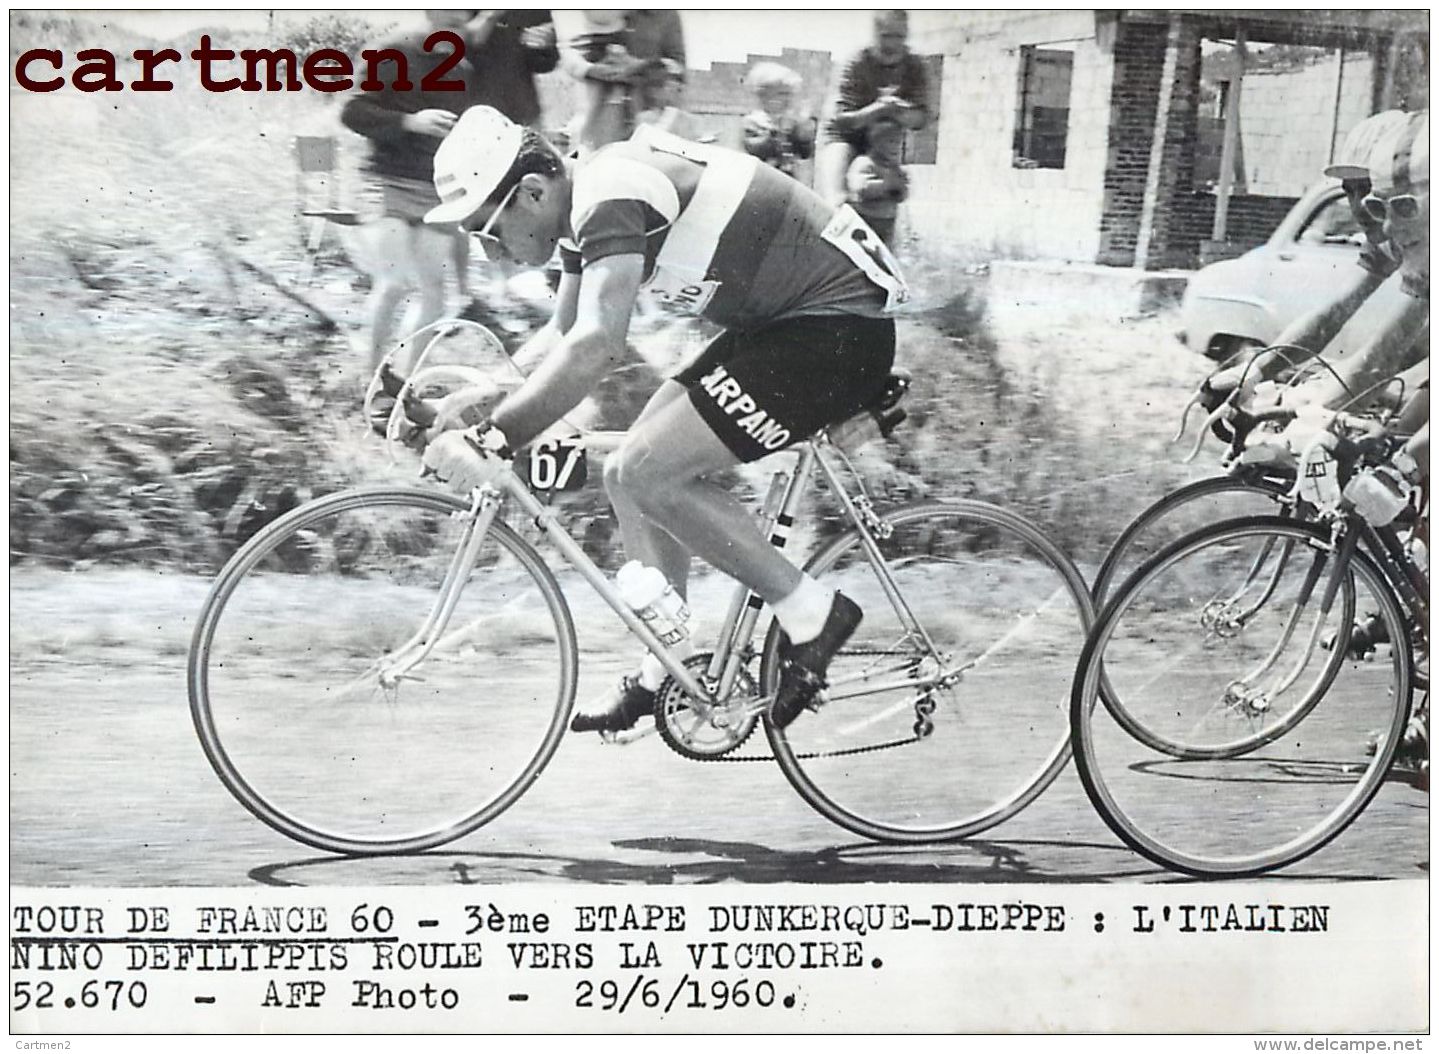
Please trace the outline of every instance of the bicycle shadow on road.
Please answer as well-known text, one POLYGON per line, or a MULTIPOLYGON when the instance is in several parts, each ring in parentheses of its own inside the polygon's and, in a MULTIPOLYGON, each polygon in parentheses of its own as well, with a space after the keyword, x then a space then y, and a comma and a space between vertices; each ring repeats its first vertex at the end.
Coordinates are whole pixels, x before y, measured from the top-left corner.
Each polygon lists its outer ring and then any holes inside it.
POLYGON ((1144 862, 1119 845, 1035 840, 990 841, 974 840, 952 845, 891 846, 862 843, 807 851, 779 850, 756 842, 657 837, 615 841, 612 857, 570 856, 556 853, 446 850, 403 856, 356 858, 326 856, 272 863, 252 869, 247 876, 256 883, 271 886, 394 884, 424 885, 556 881, 604 885, 688 885, 726 883, 762 884, 792 882, 820 885, 862 883, 1069 883, 1124 880, 1159 881, 1175 878, 1144 862))

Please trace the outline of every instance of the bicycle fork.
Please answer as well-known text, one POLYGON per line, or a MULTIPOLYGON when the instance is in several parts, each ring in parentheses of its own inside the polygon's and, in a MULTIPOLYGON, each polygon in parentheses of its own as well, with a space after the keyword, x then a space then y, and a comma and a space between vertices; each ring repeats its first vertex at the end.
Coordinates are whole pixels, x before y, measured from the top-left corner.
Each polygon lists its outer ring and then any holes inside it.
POLYGON ((475 493, 469 512, 463 515, 465 525, 454 556, 448 566, 434 603, 421 626, 411 638, 398 647, 379 672, 381 687, 392 691, 402 679, 421 679, 411 672, 429 656, 441 637, 457 605, 464 587, 499 505, 499 494, 491 488, 482 488, 475 493))
MULTIPOLYGON (((1339 539, 1338 550, 1332 558, 1324 552, 1316 552, 1308 568, 1291 612, 1274 647, 1257 667, 1229 684, 1225 690, 1225 703, 1252 715, 1268 713, 1274 700, 1292 687, 1310 663, 1319 647, 1324 628, 1358 540, 1358 531, 1349 530, 1339 539), (1320 599, 1318 610, 1302 651, 1287 673, 1269 687, 1261 686, 1258 682, 1276 668, 1302 620, 1326 565, 1333 567, 1320 599)), ((1280 574, 1277 569, 1265 593, 1266 601, 1273 592, 1280 574)), ((1296 542, 1288 542, 1280 565, 1287 563, 1296 542)))

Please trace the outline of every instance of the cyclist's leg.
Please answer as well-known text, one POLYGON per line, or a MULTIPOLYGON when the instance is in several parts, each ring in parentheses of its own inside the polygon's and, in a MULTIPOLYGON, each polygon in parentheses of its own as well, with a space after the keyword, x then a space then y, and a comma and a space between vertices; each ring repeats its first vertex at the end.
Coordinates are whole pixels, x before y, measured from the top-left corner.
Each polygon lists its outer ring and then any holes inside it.
MULTIPOLYGON (((623 456, 617 455, 606 460, 604 475, 605 487, 618 521, 625 553, 628 557, 659 569, 682 596, 686 594, 691 552, 671 534, 643 512, 621 485, 618 477, 623 456)), ((667 379, 651 398, 631 427, 630 434, 643 427, 667 405, 686 394, 685 387, 674 381, 667 379)))
POLYGON ((771 604, 784 598, 800 583, 800 571, 769 543, 749 510, 709 476, 739 465, 742 459, 725 445, 689 399, 670 399, 632 427, 607 479, 617 506, 633 511, 720 570, 744 583, 771 604))
MULTIPOLYGON (((623 497, 704 559, 749 586, 773 606, 784 603, 807 579, 774 550, 749 512, 710 477, 718 471, 758 459, 797 443, 827 424, 857 412, 880 392, 894 358, 894 330, 892 321, 854 316, 796 317, 742 333, 726 332, 714 340, 701 356, 675 378, 689 390, 686 400, 666 395, 632 431, 619 457, 613 484, 623 497)), ((821 590, 807 594, 817 605, 826 598, 821 590)), ((785 607, 776 607, 782 623, 787 621, 785 607)), ((801 631, 795 639, 809 639, 813 634, 801 631)), ((809 617, 793 612, 800 622, 809 617)))

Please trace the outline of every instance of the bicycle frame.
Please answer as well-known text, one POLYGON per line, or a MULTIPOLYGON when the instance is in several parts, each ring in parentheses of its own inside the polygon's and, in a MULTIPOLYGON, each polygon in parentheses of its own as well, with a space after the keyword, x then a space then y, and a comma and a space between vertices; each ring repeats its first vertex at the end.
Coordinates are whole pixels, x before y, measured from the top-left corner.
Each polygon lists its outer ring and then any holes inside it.
MULTIPOLYGON (((733 691, 752 641, 764 601, 741 583, 735 590, 705 674, 716 689, 712 692, 622 599, 611 581, 567 531, 552 508, 541 502, 510 467, 506 467, 494 484, 476 489, 460 544, 440 586, 435 602, 418 631, 394 654, 381 672, 382 683, 389 687, 413 673, 438 643, 458 602, 488 530, 503 501, 508 497, 551 541, 563 557, 586 580, 691 698, 703 706, 716 706, 733 691)), ((886 567, 875 536, 888 533, 859 484, 860 496, 852 498, 827 451, 833 451, 854 472, 846 457, 822 434, 796 447, 800 460, 790 473, 776 472, 762 511, 761 526, 777 549, 784 546, 812 477, 818 469, 854 526, 886 594, 909 633, 921 640, 930 656, 938 653, 933 642, 914 616, 886 567)), ((884 683, 872 683, 878 672, 867 671, 837 680, 830 686, 831 699, 920 686, 914 676, 884 683)))

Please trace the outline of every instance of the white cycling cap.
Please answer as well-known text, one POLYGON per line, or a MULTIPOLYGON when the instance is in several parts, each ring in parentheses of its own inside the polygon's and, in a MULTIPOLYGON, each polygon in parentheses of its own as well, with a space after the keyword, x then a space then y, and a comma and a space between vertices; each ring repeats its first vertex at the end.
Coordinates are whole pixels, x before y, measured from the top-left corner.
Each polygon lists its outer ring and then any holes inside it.
POLYGON ((1348 132, 1342 145, 1335 154, 1332 161, 1324 170, 1325 176, 1342 179, 1361 179, 1369 177, 1371 157, 1375 146, 1382 140, 1407 124, 1410 114, 1397 110, 1388 110, 1371 116, 1359 122, 1348 132))
POLYGON ((457 224, 466 219, 481 207, 501 183, 519 154, 525 130, 491 107, 477 106, 465 111, 440 145, 434 157, 434 186, 442 203, 425 214, 425 222, 433 224, 457 224))
POLYGON ((1382 195, 1427 192, 1429 183, 1429 113, 1425 110, 1407 115, 1403 123, 1391 129, 1376 143, 1371 152, 1369 176, 1374 193, 1382 195))

